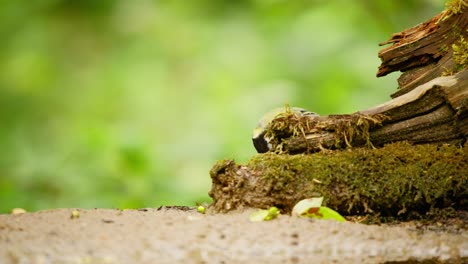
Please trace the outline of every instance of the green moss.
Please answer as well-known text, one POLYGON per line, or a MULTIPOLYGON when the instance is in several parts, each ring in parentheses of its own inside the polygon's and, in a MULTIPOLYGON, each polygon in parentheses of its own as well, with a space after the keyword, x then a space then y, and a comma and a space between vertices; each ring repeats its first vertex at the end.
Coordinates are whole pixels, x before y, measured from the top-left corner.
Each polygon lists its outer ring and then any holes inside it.
MULTIPOLYGON (((416 214, 424 214, 433 208, 459 207, 468 205, 468 159, 467 149, 454 146, 421 145, 415 146, 405 143, 394 143, 379 149, 364 148, 307 155, 280 155, 272 153, 254 156, 245 167, 256 183, 252 185, 247 184, 238 190, 243 195, 236 195, 236 189, 228 195, 245 206, 259 207, 276 206, 289 213, 296 202, 302 199, 317 196, 325 196, 324 205, 336 210, 343 215, 368 214, 399 217, 412 217, 416 214)), ((233 171, 225 171, 232 179, 239 176, 238 168, 232 167, 233 171)), ((217 196, 213 195, 214 203, 216 204, 217 196)))
POLYGON ((441 53, 446 53, 448 50, 448 45, 446 44, 443 45, 438 48, 438 51, 441 53))
POLYGON ((465 37, 461 36, 457 43, 452 44, 453 54, 453 61, 455 65, 455 71, 458 72, 468 67, 468 42, 463 38, 465 37))
POLYGON ((464 1, 465 0, 449 0, 451 1, 447 1, 445 5, 448 16, 453 14, 454 15, 461 13, 463 9, 466 5, 464 1))
POLYGON ((463 36, 459 36, 459 40, 457 41, 453 44, 451 46, 453 53, 452 58, 453 62, 453 66, 451 69, 445 68, 444 69, 441 75, 446 76, 453 75, 467 68, 468 66, 468 41, 465 40, 463 36))
POLYGON ((466 0, 449 0, 451 1, 447 1, 445 5, 445 10, 443 14, 436 23, 437 24, 441 21, 443 21, 450 18, 452 15, 456 15, 462 13, 464 8, 468 5, 464 2, 466 0))

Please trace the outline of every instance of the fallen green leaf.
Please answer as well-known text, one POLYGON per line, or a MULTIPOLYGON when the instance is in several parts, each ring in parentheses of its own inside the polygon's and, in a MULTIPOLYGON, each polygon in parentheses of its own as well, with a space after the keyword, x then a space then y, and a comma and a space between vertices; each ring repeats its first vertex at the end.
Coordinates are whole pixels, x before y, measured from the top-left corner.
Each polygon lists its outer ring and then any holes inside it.
POLYGON ((323 201, 323 197, 314 197, 316 198, 312 198, 304 199, 300 201, 293 207, 292 212, 291 214, 297 216, 304 216, 302 215, 309 213, 307 212, 313 208, 320 208, 321 205, 323 201))
POLYGON ((325 219, 323 220, 332 219, 341 222, 346 222, 346 219, 333 209, 323 206, 321 206, 318 211, 318 213, 315 217, 315 215, 311 216, 312 218, 325 219))
POLYGON ((302 200, 297 203, 294 207, 292 211, 292 215, 302 217, 306 217, 325 220, 332 219, 341 222, 346 222, 345 218, 337 212, 330 208, 321 205, 324 197, 319 197, 317 198, 311 198, 302 200))
POLYGON ((277 217, 280 213, 279 209, 275 207, 271 207, 267 210, 260 209, 254 212, 249 216, 249 220, 253 222, 269 221, 277 217))

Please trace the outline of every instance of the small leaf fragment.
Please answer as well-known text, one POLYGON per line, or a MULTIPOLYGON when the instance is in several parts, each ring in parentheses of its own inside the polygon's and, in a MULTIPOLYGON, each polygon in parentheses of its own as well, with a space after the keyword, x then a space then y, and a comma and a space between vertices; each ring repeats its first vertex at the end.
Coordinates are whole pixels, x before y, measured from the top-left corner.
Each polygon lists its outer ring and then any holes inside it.
POLYGON ((206 210, 206 208, 205 207, 200 205, 200 206, 197 207, 197 212, 202 213, 200 214, 205 214, 206 210))
POLYGON ((249 216, 249 220, 252 222, 270 221, 280 215, 280 212, 278 208, 274 207, 271 207, 267 210, 260 209, 254 212, 249 216))
POLYGON ((77 210, 73 210, 71 213, 71 214, 70 218, 72 219, 76 219, 80 217, 80 212, 77 210))
POLYGON ((14 208, 11 210, 11 214, 16 215, 23 214, 27 212, 25 209, 21 208, 14 208))
POLYGON ((268 211, 268 213, 266 217, 265 216, 265 221, 268 221, 273 219, 277 217, 278 215, 279 217, 280 212, 278 208, 276 207, 270 207, 268 211))
POLYGON ((260 209, 250 214, 249 219, 252 222, 259 222, 264 221, 265 218, 268 214, 268 212, 269 211, 260 209))

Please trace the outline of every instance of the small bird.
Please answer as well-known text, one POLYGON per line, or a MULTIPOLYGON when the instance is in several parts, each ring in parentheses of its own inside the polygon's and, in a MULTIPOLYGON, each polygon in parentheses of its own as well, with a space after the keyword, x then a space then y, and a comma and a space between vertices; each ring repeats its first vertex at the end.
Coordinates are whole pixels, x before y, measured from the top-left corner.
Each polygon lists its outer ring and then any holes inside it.
POLYGON ((299 107, 281 107, 272 110, 266 113, 259 121, 257 125, 254 129, 252 138, 254 146, 258 153, 264 153, 270 150, 272 146, 270 143, 271 138, 265 137, 266 131, 270 123, 279 115, 288 111, 291 111, 299 116, 312 116, 314 117, 319 116, 317 113, 311 112, 299 107))

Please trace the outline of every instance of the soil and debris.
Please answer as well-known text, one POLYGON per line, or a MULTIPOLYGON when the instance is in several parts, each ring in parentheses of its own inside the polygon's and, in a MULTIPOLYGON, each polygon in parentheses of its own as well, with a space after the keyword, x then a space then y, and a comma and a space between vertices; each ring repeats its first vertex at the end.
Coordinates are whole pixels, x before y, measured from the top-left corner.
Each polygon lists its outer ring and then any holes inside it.
POLYGON ((230 212, 226 214, 214 214, 208 210, 206 214, 197 213, 196 208, 185 207, 181 208, 163 207, 158 209, 123 210, 101 209, 59 209, 12 215, 0 215, 0 263, 8 264, 23 263, 201 263, 378 263, 466 263, 468 259, 468 232, 459 230, 445 231, 450 222, 444 222, 426 225, 415 222, 395 223, 391 225, 367 225, 351 222, 344 223, 327 220, 315 220, 281 215, 272 221, 252 223, 247 219, 252 210, 230 212), (74 211, 79 211, 79 217, 72 217, 74 211))

